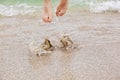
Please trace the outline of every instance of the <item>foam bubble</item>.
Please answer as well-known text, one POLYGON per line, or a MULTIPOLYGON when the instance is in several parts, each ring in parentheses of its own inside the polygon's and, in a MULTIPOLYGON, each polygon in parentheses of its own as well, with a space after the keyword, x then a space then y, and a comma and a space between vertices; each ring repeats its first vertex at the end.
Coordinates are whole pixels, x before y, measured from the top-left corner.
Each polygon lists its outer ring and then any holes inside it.
POLYGON ((20 15, 18 14, 23 15, 28 14, 32 14, 41 10, 41 7, 39 6, 31 6, 25 3, 23 4, 9 5, 2 5, 1 3, 0 8, 0 15, 7 16, 9 16, 20 15))
POLYGON ((116 1, 108 1, 101 3, 95 3, 91 2, 90 5, 90 11, 93 12, 104 12, 108 11, 115 12, 120 12, 120 1, 118 0, 116 1))
MULTIPOLYGON (((89 0, 83 1, 85 0, 74 0, 76 1, 70 0, 70 4, 69 7, 72 7, 79 4, 83 4, 82 7, 83 5, 90 9, 90 12, 102 12, 111 11, 120 12, 120 0, 110 1, 105 1, 101 3, 96 1, 96 3, 92 1, 90 2, 89 0), (88 6, 89 4, 89 8, 88 6)), ((27 15, 25 14, 29 15, 28 14, 40 13, 41 11, 41 6, 37 6, 33 5, 32 6, 27 4, 28 3, 21 3, 23 4, 8 5, 6 5, 0 4, 0 15, 4 16, 8 16, 21 15, 27 15)), ((84 9, 84 7, 81 8, 84 9)))

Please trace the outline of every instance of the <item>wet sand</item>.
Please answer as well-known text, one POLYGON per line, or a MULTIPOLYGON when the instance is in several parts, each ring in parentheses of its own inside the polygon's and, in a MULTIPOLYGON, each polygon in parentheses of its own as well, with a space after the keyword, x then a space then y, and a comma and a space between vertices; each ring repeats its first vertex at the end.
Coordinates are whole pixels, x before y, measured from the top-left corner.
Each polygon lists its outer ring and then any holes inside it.
POLYGON ((120 14, 118 13, 114 13, 96 14, 85 12, 74 11, 74 13, 69 12, 68 14, 63 17, 56 19, 55 20, 52 24, 46 24, 41 21, 39 16, 22 16, 4 17, 0 17, 0 80, 120 80, 120 18, 120 14), (28 46, 30 42, 35 41, 39 43, 40 43, 46 38, 50 39, 52 43, 56 48, 50 55, 45 56, 41 56, 39 57, 34 54, 31 54, 28 46), (77 48, 76 49, 71 51, 72 52, 67 52, 60 49, 60 44, 59 39, 64 33, 64 35, 68 35, 77 46, 77 48))

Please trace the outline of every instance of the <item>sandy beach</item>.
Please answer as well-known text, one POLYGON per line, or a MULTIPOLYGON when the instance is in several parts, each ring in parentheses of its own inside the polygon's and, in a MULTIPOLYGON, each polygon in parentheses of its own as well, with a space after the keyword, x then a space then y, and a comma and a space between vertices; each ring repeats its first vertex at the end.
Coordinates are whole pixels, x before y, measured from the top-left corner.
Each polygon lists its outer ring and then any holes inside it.
POLYGON ((55 18, 53 23, 47 24, 43 23, 40 17, 40 15, 32 16, 26 15, 24 16, 0 17, 0 80, 120 80, 120 13, 98 13, 98 14, 86 12, 82 12, 74 10, 73 12, 71 11, 67 13, 64 17, 55 18), (39 57, 34 54, 30 53, 28 45, 33 41, 35 41, 40 44, 47 37, 56 48, 50 55, 45 56, 41 56, 39 57), (59 39, 64 35, 68 35, 77 46, 77 48, 72 50, 71 52, 66 52, 59 49, 60 45, 59 39))

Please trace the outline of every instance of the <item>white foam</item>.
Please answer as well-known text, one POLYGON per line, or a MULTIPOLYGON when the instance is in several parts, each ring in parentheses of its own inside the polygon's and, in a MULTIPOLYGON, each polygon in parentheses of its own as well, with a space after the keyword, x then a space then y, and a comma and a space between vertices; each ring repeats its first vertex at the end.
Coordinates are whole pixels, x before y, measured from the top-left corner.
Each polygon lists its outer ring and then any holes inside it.
POLYGON ((90 11, 93 12, 103 12, 110 11, 115 12, 113 11, 118 12, 120 12, 120 1, 118 0, 114 1, 108 1, 101 3, 95 3, 91 2, 90 5, 90 11))
POLYGON ((7 16, 19 15, 19 14, 23 15, 28 14, 32 14, 36 12, 41 10, 41 7, 39 6, 31 6, 25 3, 23 4, 9 5, 4 5, 0 4, 0 15, 7 16))
MULTIPOLYGON (((6 5, 0 4, 0 15, 7 16, 12 16, 17 15, 21 14, 19 15, 33 14, 37 12, 38 13, 42 12, 41 11, 41 6, 37 6, 33 5, 35 6, 32 5, 32 6, 25 3, 21 3, 23 4, 10 5, 6 5)), ((90 11, 93 12, 102 12, 111 11, 120 12, 120 0, 111 1, 101 2, 103 3, 95 2, 97 3, 90 1, 92 2, 87 1, 84 3, 84 0, 74 0, 76 1, 70 0, 70 4, 69 7, 71 7, 75 5, 85 3, 84 4, 84 6, 88 6, 89 4, 90 11)))

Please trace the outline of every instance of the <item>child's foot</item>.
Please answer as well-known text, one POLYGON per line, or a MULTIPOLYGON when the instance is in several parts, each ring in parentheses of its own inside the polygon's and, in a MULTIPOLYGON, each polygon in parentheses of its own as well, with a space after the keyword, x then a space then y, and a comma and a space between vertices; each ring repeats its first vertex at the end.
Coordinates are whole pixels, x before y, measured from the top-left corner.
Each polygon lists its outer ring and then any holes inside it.
POLYGON ((45 0, 44 5, 43 13, 42 18, 44 22, 51 22, 53 17, 52 12, 52 5, 50 0, 45 0))
POLYGON ((57 16, 63 16, 66 12, 68 5, 68 0, 61 0, 61 1, 57 8, 56 13, 57 16))

